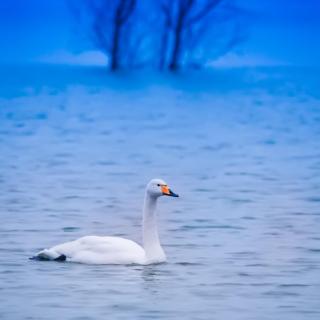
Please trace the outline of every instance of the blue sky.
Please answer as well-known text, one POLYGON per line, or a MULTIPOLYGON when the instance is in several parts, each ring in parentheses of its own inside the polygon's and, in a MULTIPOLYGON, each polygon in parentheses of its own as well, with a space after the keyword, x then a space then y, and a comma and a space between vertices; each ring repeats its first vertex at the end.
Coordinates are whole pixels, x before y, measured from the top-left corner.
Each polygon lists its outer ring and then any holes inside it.
MULTIPOLYGON (((254 19, 250 23, 250 30, 248 39, 235 51, 222 59, 222 63, 250 64, 269 64, 320 65, 319 59, 320 55, 320 1, 314 0, 283 0, 279 1, 273 0, 264 1, 258 0, 238 0, 239 4, 253 13, 254 19)), ((65 0, 0 0, 0 35, 2 42, 0 56, 0 63, 4 63, 44 61, 59 62, 59 60, 72 61, 73 57, 78 58, 73 61, 92 60, 97 59, 100 63, 104 62, 103 57, 97 53, 87 52, 90 48, 84 40, 84 36, 74 33, 76 29, 65 0)))

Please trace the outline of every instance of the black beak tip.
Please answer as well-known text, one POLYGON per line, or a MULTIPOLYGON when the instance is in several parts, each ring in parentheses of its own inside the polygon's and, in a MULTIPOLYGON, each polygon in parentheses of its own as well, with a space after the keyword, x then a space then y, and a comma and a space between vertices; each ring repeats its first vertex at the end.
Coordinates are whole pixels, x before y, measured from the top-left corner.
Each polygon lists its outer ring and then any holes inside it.
POLYGON ((172 193, 172 189, 171 191, 170 189, 166 192, 161 193, 166 196, 177 197, 179 197, 179 195, 173 192, 172 193))
POLYGON ((170 190, 170 194, 169 195, 173 197, 179 197, 179 195, 175 193, 170 190))

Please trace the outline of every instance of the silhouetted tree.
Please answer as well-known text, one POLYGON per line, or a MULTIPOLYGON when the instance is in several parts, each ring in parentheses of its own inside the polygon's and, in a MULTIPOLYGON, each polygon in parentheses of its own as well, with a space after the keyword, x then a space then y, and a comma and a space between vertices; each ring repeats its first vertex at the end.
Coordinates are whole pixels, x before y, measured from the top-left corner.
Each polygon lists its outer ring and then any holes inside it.
POLYGON ((136 0, 119 0, 118 4, 116 7, 115 13, 113 19, 113 32, 112 36, 111 55, 111 70, 115 70, 119 68, 119 46, 121 39, 121 32, 125 24, 132 13, 136 4, 136 0))
POLYGON ((225 52, 231 49, 244 38, 238 23, 235 29, 236 18, 242 10, 232 5, 232 0, 159 0, 160 7, 163 18, 163 23, 160 50, 159 66, 161 70, 166 66, 169 70, 174 71, 178 70, 188 57, 191 59, 191 53, 201 49, 208 52, 206 56, 213 48, 217 52, 225 52), (208 34, 215 35, 216 39, 211 39, 210 43, 204 43, 206 38, 208 39, 208 34), (218 29, 221 33, 217 34, 218 29))
POLYGON ((129 33, 127 29, 129 25, 128 22, 135 10, 137 0, 84 0, 84 2, 73 0, 70 6, 74 14, 78 17, 81 15, 79 5, 84 4, 83 8, 85 12, 82 16, 90 21, 87 21, 91 37, 97 48, 106 53, 109 58, 109 66, 111 71, 115 71, 121 67, 123 57, 124 57, 125 46, 124 35, 125 33, 127 37, 129 33))
POLYGON ((163 42, 167 47, 168 31, 169 27, 172 31, 173 43, 168 66, 170 70, 174 71, 180 68, 180 60, 181 54, 184 49, 183 44, 184 39, 188 32, 194 25, 198 24, 216 8, 223 0, 206 0, 202 1, 196 0, 178 0, 174 1, 170 0, 161 0, 161 8, 165 18, 164 37, 163 42))

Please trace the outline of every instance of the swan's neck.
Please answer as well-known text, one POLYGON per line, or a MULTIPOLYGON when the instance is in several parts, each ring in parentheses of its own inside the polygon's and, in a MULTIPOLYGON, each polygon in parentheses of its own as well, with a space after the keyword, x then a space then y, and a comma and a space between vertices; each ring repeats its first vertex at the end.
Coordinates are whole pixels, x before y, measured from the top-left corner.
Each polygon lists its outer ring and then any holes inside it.
POLYGON ((161 262, 165 260, 165 255, 160 243, 158 232, 157 223, 156 210, 156 206, 157 198, 151 196, 146 192, 143 211, 143 244, 145 251, 147 260, 154 262, 161 262))

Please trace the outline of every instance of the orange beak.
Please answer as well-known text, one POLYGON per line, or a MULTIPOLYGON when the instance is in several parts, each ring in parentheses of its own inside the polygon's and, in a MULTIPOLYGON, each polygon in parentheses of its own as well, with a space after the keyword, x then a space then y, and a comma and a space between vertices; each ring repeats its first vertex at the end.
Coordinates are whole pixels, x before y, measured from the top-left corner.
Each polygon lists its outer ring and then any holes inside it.
POLYGON ((161 187, 162 193, 166 195, 169 195, 170 194, 170 190, 168 186, 164 185, 162 186, 161 187))
POLYGON ((164 195, 176 197, 179 197, 178 194, 176 194, 170 190, 168 186, 167 185, 163 185, 161 186, 161 190, 163 194, 164 195))

